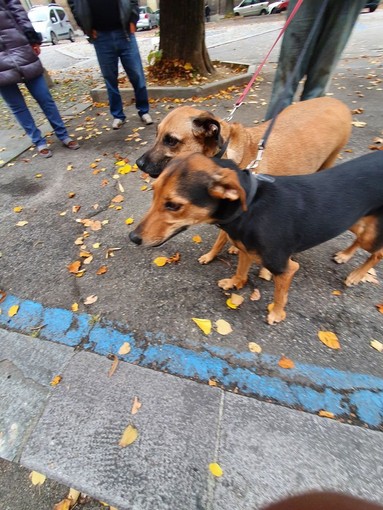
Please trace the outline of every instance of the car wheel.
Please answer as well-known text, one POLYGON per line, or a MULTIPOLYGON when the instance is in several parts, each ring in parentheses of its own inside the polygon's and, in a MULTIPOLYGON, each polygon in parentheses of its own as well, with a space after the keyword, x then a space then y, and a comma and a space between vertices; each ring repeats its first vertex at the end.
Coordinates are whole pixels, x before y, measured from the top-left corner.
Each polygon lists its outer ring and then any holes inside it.
POLYGON ((377 7, 375 6, 369 8, 369 12, 371 13, 375 11, 377 7))
POLYGON ((264 15, 262 14, 267 15, 267 10, 263 9, 260 13, 260 15, 264 15))
POLYGON ((50 33, 51 41, 52 45, 55 45, 59 43, 57 35, 53 32, 50 33))
POLYGON ((277 14, 277 9, 275 8, 273 8, 271 12, 271 14, 277 14))
POLYGON ((237 12, 235 12, 235 16, 239 16, 239 13, 237 12))
POLYGON ((75 42, 75 38, 74 33, 72 30, 69 30, 69 37, 68 37, 71 42, 75 42))

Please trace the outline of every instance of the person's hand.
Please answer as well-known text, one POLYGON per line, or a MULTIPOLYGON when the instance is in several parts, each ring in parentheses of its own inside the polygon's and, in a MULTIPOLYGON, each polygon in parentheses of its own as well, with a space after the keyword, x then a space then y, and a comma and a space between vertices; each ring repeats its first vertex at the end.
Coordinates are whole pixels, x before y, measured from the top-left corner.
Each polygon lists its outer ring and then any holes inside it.
POLYGON ((33 50, 37 56, 39 56, 41 52, 40 45, 36 43, 35 43, 31 45, 33 50))
POLYGON ((135 33, 136 31, 136 24, 132 22, 130 22, 130 33, 135 33))

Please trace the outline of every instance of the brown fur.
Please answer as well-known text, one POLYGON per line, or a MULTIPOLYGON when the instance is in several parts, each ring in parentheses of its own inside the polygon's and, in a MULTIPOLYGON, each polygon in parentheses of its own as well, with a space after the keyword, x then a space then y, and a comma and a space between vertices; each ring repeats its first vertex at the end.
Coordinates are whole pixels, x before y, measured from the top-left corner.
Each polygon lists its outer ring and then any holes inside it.
MULTIPOLYGON (((276 175, 290 175, 304 173, 311 173, 333 166, 339 152, 349 140, 352 124, 351 114, 347 106, 335 98, 322 97, 297 103, 288 107, 280 113, 271 132, 263 157, 255 172, 276 175)), ((159 175, 168 162, 175 157, 183 156, 195 152, 202 153, 209 157, 215 156, 220 151, 220 143, 230 140, 224 157, 233 160, 240 168, 244 168, 257 157, 258 145, 265 133, 270 121, 251 127, 245 127, 239 123, 229 123, 206 111, 187 106, 183 106, 171 111, 159 124, 154 146, 141 156, 137 161, 139 168, 153 176, 159 175), (167 143, 177 141, 174 145, 167 143)), ((213 260, 225 245, 227 238, 225 232, 221 232, 210 251, 199 258, 199 263, 206 264, 213 260)))

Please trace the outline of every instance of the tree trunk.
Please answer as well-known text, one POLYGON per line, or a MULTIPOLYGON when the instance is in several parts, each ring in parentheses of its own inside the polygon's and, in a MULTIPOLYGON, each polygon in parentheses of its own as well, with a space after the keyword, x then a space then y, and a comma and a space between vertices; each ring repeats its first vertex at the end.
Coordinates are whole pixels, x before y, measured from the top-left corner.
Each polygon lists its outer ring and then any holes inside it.
POLYGON ((204 76, 215 73, 214 67, 209 57, 205 42, 205 18, 204 11, 205 1, 203 0, 172 0, 160 0, 161 25, 160 28, 160 49, 162 53, 161 61, 165 62, 177 60, 189 64, 197 71, 204 76))
POLYGON ((225 16, 233 16, 234 0, 225 0, 225 16))

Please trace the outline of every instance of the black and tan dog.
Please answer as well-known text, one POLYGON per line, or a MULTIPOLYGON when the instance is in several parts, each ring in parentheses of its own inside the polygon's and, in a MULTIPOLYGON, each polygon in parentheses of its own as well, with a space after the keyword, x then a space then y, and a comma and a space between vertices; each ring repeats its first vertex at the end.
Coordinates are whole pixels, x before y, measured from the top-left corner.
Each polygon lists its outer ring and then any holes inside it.
MULTIPOLYGON (((321 97, 297 103, 286 108, 279 115, 272 130, 262 159, 256 169, 257 173, 277 175, 308 174, 333 166, 340 151, 348 141, 351 131, 352 118, 349 108, 343 103, 335 98, 321 97)), ((183 106, 174 110, 165 117, 158 126, 156 139, 153 147, 143 154, 137 161, 138 167, 152 177, 158 177, 169 162, 174 158, 197 152, 212 157, 219 155, 232 160, 241 168, 247 167, 257 156, 259 142, 263 137, 270 121, 251 127, 246 127, 239 123, 230 123, 206 111, 187 106, 183 106)), ((217 240, 209 252, 199 258, 200 264, 206 264, 214 259, 226 243, 227 237, 222 231, 217 240)))
POLYGON ((284 320, 289 287, 299 265, 290 258, 293 254, 306 250, 337 236, 349 228, 357 237, 350 247, 336 255, 337 262, 346 262, 359 247, 371 253, 367 261, 349 275, 345 283, 350 286, 359 283, 366 273, 383 258, 383 153, 378 151, 316 174, 272 177, 252 174, 247 170, 241 171, 233 162, 208 158, 200 154, 195 154, 172 161, 154 184, 154 195, 151 208, 135 230, 130 233, 130 238, 134 243, 149 246, 157 246, 192 225, 204 223, 216 224, 226 232, 239 251, 237 272, 232 278, 220 280, 218 284, 222 289, 241 288, 246 284, 249 269, 253 261, 266 267, 274 275, 274 306, 266 319, 270 325, 284 320))

